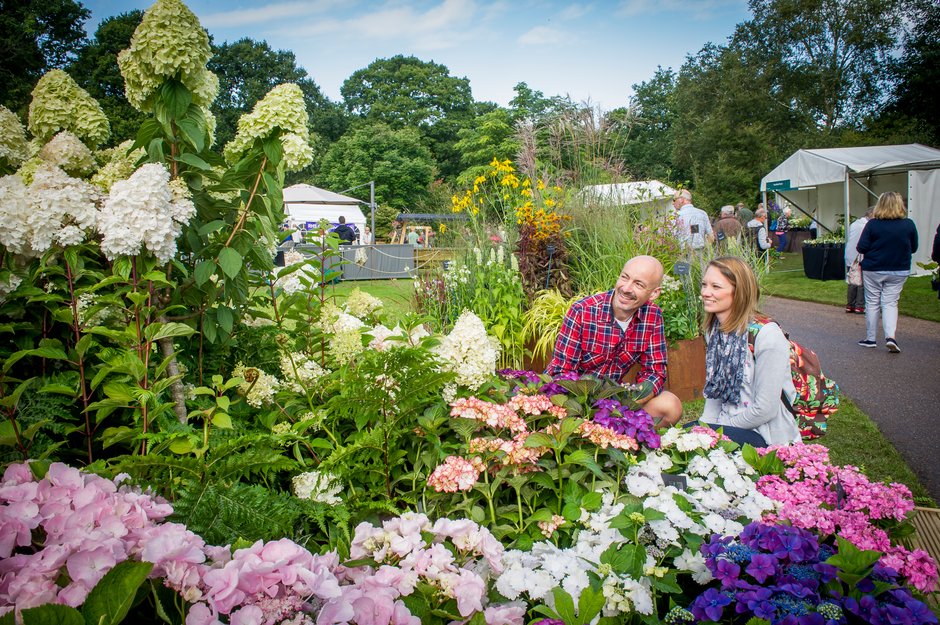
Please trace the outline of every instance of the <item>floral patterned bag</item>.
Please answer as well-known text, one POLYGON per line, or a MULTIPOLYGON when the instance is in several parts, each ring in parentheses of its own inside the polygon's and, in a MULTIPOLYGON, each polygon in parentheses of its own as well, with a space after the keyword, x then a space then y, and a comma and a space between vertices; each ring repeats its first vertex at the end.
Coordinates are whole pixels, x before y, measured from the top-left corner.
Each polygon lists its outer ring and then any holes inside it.
POLYGON ((862 271, 860 264, 861 260, 861 256, 857 256, 850 266, 847 272, 847 281, 849 285, 860 286, 863 284, 862 271))
MULTIPOLYGON (((827 419, 838 410, 839 400, 839 389, 837 384, 822 373, 818 357, 814 352, 789 339, 788 335, 784 333, 789 343, 790 353, 791 376, 796 392, 792 405, 784 393, 780 394, 782 401, 795 418, 803 439, 808 440, 816 439, 825 434, 827 427, 827 419)), ((748 345, 753 355, 756 337, 763 325, 775 321, 768 317, 758 317, 748 327, 748 345)))

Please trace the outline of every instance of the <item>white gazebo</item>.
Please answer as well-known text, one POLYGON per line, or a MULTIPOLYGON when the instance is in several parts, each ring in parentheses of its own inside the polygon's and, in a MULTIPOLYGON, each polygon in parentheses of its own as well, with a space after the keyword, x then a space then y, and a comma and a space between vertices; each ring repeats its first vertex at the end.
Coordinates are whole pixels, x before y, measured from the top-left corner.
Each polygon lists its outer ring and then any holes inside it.
POLYGON ((289 221, 293 224, 303 224, 315 222, 325 219, 334 225, 338 224, 340 215, 345 217, 347 223, 353 225, 361 233, 367 224, 367 220, 360 207, 363 202, 359 199, 330 191, 308 184, 297 184, 283 189, 284 210, 289 221))
POLYGON ((641 205, 659 209, 670 209, 672 199, 677 190, 657 180, 649 180, 610 184, 593 185, 582 188, 579 193, 584 200, 607 206, 628 206, 641 205))
MULTIPOLYGON (((834 230, 854 217, 858 217, 875 204, 879 195, 887 191, 896 191, 906 198, 909 215, 916 225, 920 242, 919 250, 914 256, 914 262, 929 262, 931 244, 940 219, 940 150, 919 144, 798 150, 761 179, 761 190, 766 204, 768 193, 773 192, 804 213, 815 216, 824 229, 834 230)), ((911 270, 918 271, 916 263, 911 270)))

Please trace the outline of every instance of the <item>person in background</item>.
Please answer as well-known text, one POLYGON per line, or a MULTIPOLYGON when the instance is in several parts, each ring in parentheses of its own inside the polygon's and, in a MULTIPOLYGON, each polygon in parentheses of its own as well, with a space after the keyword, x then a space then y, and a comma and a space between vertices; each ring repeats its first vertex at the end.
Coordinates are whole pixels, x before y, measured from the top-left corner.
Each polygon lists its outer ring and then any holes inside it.
POLYGON ((295 223, 291 235, 291 239, 294 245, 299 245, 304 243, 304 231, 301 227, 299 223, 295 223))
MULTIPOLYGON (((743 227, 746 227, 747 223, 754 218, 754 212, 747 208, 743 202, 739 202, 736 207, 737 217, 743 227)), ((758 208, 763 208, 763 203, 758 204, 758 208)))
POLYGON ((896 192, 885 192, 880 196, 874 209, 872 219, 865 225, 856 248, 864 257, 861 263, 865 294, 866 338, 858 342, 861 347, 872 348, 877 347, 876 339, 880 313, 886 346, 891 353, 897 353, 901 351, 896 339, 898 316, 898 301, 905 282, 910 273, 912 254, 918 250, 918 236, 914 222, 908 217, 902 196, 896 192))
POLYGON ((700 421, 712 428, 724 428, 724 434, 736 442, 761 447, 799 442, 801 437, 795 418, 784 403, 783 394, 792 402, 796 394, 791 375, 789 341, 776 323, 771 321, 761 325, 754 339, 753 353, 748 344, 748 334, 758 315, 759 287, 751 267, 742 259, 735 257, 721 257, 709 262, 702 279, 701 296, 705 313, 704 328, 706 343, 706 380, 704 388, 705 404, 700 421))
POLYGON ((738 239, 742 231, 742 225, 738 219, 734 215, 735 209, 730 205, 721 207, 719 219, 715 223, 713 228, 717 243, 721 247, 727 247, 727 239, 738 239))
POLYGON ((555 345, 552 359, 544 372, 551 376, 572 372, 582 375, 588 374, 622 383, 629 383, 623 379, 634 364, 639 364, 636 382, 642 385, 638 401, 660 426, 673 426, 682 415, 682 404, 676 395, 664 389, 666 378, 666 344, 662 312, 653 301, 659 296, 663 272, 662 264, 652 256, 636 256, 626 263, 612 290, 590 296, 573 304, 566 313, 555 345))
POLYGON ((339 216, 339 225, 332 231, 339 237, 341 245, 350 245, 356 240, 356 232, 350 226, 346 224, 346 220, 344 216, 339 216))
POLYGON ((768 230, 766 226, 767 212, 765 208, 758 208, 753 219, 746 224, 748 237, 753 243, 755 249, 758 253, 763 254, 771 247, 772 243, 769 237, 768 230))
MULTIPOLYGON (((940 225, 938 225, 937 231, 934 238, 931 257, 932 260, 940 265, 940 225)), ((938 298, 940 298, 940 290, 938 290, 938 298)))
POLYGON ((674 194, 673 205, 676 210, 676 224, 678 237, 684 246, 692 250, 703 250, 706 244, 714 241, 714 236, 709 218, 706 212, 692 205, 691 193, 686 189, 682 189, 674 194))
POLYGON ((407 241, 411 246, 416 248, 420 247, 421 237, 415 229, 410 229, 407 235, 407 241))
POLYGON ((362 238, 362 244, 366 245, 370 245, 374 244, 374 239, 372 235, 372 231, 367 224, 364 228, 364 232, 362 238))
POLYGON ((816 212, 814 212, 810 223, 809 229, 811 238, 814 239, 818 238, 818 222, 816 216, 816 212))
POLYGON ((867 212, 860 218, 851 223, 847 232, 844 253, 844 257, 846 269, 846 279, 848 283, 846 313, 852 313, 865 314, 865 296, 864 285, 855 285, 848 282, 849 271, 856 259, 861 260, 861 256, 856 250, 857 245, 865 226, 871 218, 873 213, 873 208, 869 208, 867 212))
POLYGON ((775 227, 775 233, 778 238, 777 252, 781 254, 784 252, 787 244, 787 233, 789 229, 789 220, 792 212, 790 208, 786 206, 778 218, 775 227))

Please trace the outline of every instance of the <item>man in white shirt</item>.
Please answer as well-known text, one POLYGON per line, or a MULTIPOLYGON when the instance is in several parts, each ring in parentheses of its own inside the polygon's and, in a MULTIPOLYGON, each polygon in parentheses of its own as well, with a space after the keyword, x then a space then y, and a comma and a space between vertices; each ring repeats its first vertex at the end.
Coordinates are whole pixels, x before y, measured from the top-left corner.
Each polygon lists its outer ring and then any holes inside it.
POLYGON ((702 250, 707 243, 714 241, 714 235, 708 215, 702 210, 697 208, 692 204, 691 193, 686 189, 682 189, 674 194, 673 205, 676 209, 677 233, 680 240, 686 247, 695 250, 702 250))

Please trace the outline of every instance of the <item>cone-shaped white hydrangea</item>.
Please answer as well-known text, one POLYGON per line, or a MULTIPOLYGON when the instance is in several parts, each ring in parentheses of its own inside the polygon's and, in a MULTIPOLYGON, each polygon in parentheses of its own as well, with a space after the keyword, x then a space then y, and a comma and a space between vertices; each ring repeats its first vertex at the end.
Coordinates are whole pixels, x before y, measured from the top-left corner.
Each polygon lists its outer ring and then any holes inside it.
POLYGON ((117 146, 106 150, 102 150, 97 153, 99 161, 105 163, 91 178, 91 183, 102 189, 105 193, 109 192, 113 184, 131 176, 135 170, 140 159, 145 153, 143 149, 139 148, 131 152, 130 149, 134 142, 128 139, 117 146))
POLYGON ((193 13, 179 0, 158 0, 145 13, 131 40, 130 47, 118 54, 118 64, 125 81, 125 93, 130 104, 139 110, 146 112, 150 107, 152 96, 165 80, 177 76, 192 94, 194 103, 207 108, 218 94, 218 78, 205 67, 211 56, 211 50, 208 36, 193 13))
POLYGON ((49 163, 56 165, 71 175, 80 177, 89 175, 96 165, 94 156, 88 148, 79 138, 69 131, 64 130, 56 134, 42 149, 39 154, 40 158, 49 163))
POLYGON ((62 70, 52 70, 44 75, 38 82, 32 93, 32 100, 29 107, 28 129, 35 137, 44 143, 61 130, 69 130, 80 139, 92 146, 96 146, 106 141, 110 134, 110 126, 107 118, 97 101, 62 70))
POLYGON ((191 200, 183 195, 185 186, 171 185, 169 172, 160 164, 149 163, 140 167, 130 178, 113 184, 108 197, 98 215, 98 229, 102 236, 101 249, 110 260, 122 255, 137 255, 145 248, 155 255, 162 264, 168 262, 176 253, 176 239, 179 235, 182 227, 195 213, 195 208, 191 200))
POLYGON ((29 157, 25 130, 17 115, 4 106, 0 104, 0 167, 17 167, 29 157))
POLYGON ((309 144, 309 131, 307 125, 307 115, 302 91, 296 84, 289 83, 276 86, 261 100, 254 107, 251 113, 243 115, 238 122, 238 130, 233 140, 226 145, 224 151, 226 159, 233 164, 253 145, 256 139, 262 139, 279 131, 283 148, 283 160, 287 171, 296 171, 308 165, 313 160, 313 151, 309 144))

